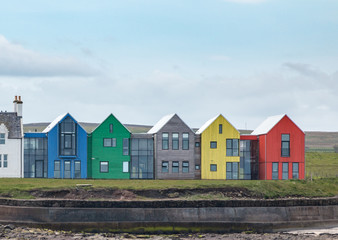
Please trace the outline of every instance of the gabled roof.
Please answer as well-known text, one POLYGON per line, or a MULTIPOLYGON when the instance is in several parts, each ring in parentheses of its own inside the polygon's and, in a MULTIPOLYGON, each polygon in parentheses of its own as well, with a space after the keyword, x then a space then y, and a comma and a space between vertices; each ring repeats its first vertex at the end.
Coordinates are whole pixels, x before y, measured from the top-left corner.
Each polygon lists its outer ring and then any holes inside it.
POLYGON ((221 114, 218 114, 218 115, 210 119, 203 125, 202 126, 201 128, 197 130, 196 134, 200 134, 204 132, 217 118, 221 116, 222 117, 235 129, 238 131, 225 117, 221 114))
POLYGON ((177 114, 170 114, 168 115, 167 115, 161 118, 147 133, 149 134, 153 134, 158 132, 161 128, 162 129, 165 124, 177 114))
POLYGON ((47 133, 52 130, 55 126, 68 116, 70 116, 75 123, 76 123, 86 132, 84 128, 68 113, 65 113, 60 115, 55 119, 54 120, 54 121, 49 124, 42 132, 43 133, 47 133))
POLYGON ((283 115, 279 115, 271 116, 264 120, 251 134, 252 135, 261 135, 266 134, 285 116, 287 115, 285 114, 281 114, 283 115))
POLYGON ((99 124, 95 129, 93 129, 91 133, 92 133, 97 129, 111 116, 113 116, 126 130, 130 133, 131 133, 128 128, 117 119, 114 115, 114 113, 113 115, 112 113, 107 116, 109 117, 105 117, 107 118, 99 124))
POLYGON ((22 120, 21 122, 22 117, 17 116, 17 113, 15 112, 2 112, 1 110, 0 115, 0 124, 4 124, 8 131, 8 138, 11 139, 16 139, 21 138, 23 137, 22 128, 22 120))
POLYGON ((200 134, 212 124, 221 114, 218 115, 210 119, 201 126, 196 132, 196 134, 200 134))

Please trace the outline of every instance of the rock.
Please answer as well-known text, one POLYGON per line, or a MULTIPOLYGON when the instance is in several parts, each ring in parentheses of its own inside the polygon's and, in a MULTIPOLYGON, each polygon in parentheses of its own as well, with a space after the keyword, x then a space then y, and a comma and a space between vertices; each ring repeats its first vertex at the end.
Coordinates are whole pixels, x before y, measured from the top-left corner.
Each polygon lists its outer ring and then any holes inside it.
POLYGON ((11 224, 7 225, 6 226, 5 224, 4 229, 14 230, 15 228, 15 226, 11 224))

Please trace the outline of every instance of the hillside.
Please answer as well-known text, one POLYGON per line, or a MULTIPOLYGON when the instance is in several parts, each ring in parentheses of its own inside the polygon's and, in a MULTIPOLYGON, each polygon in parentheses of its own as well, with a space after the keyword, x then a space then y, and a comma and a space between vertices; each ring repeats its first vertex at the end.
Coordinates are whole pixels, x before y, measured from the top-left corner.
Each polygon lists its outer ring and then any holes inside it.
MULTIPOLYGON (((305 141, 305 146, 308 151, 333 151, 333 146, 338 144, 338 132, 328 132, 310 131, 305 132, 306 136, 305 141)), ((48 126, 49 123, 30 123, 28 124, 24 124, 24 132, 41 132, 44 128, 48 126)), ((131 133, 146 133, 152 126, 147 125, 125 124, 131 133)), ((99 124, 97 123, 90 123, 80 122, 81 126, 89 133, 93 131, 99 124)), ((249 130, 239 130, 241 134, 249 134, 253 131, 249 130)), ((194 132, 198 128, 193 128, 194 132)))

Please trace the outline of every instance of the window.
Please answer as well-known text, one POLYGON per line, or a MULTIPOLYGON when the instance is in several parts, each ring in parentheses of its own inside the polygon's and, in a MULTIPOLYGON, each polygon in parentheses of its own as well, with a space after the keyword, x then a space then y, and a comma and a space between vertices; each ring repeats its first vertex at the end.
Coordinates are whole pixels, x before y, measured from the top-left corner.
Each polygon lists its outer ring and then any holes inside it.
POLYGON ((101 162, 100 163, 100 173, 108 173, 109 171, 109 162, 107 161, 103 161, 101 162))
POLYGON ((200 165, 195 165, 195 170, 200 170, 200 165))
POLYGON ((217 142, 215 141, 211 141, 210 144, 210 148, 215 149, 217 148, 217 142))
POLYGON ((104 138, 103 145, 105 147, 116 147, 116 138, 104 138))
POLYGON ((8 166, 8 158, 7 160, 8 156, 9 155, 5 154, 3 156, 4 160, 3 158, 3 168, 7 168, 8 166))
POLYGON ((162 161, 162 172, 164 173, 168 173, 169 171, 169 165, 168 161, 162 161))
POLYGON ((288 178, 288 170, 289 164, 287 163, 283 163, 282 166, 282 178, 283 180, 287 180, 288 178))
POLYGON ((129 155, 129 139, 128 138, 124 138, 123 141, 123 155, 129 155))
POLYGON ((273 164, 272 162, 272 178, 273 180, 277 180, 279 179, 278 168, 278 163, 274 162, 273 164))
POLYGON ((77 139, 76 141, 77 131, 77 126, 75 122, 68 116, 59 125, 59 130, 60 128, 59 135, 59 154, 65 156, 72 156, 76 155, 76 145, 77 139))
POLYGON ((128 173, 129 171, 129 162, 123 162, 123 173, 128 173))
POLYGON ((61 168, 60 161, 58 160, 56 161, 54 161, 54 178, 60 178, 61 176, 60 171, 61 173, 61 168))
POLYGON ((69 160, 65 161, 64 162, 64 178, 71 178, 71 161, 67 161, 69 160))
POLYGON ((182 149, 184 150, 188 150, 189 148, 189 133, 183 133, 182 138, 182 149))
POLYGON ((213 172, 217 171, 217 164, 210 164, 210 171, 215 171, 213 172))
POLYGON ((182 164, 182 172, 184 173, 188 173, 189 171, 189 162, 187 161, 183 161, 182 164))
POLYGON ((238 162, 227 162, 226 165, 226 179, 238 179, 238 173, 239 171, 238 166, 238 162))
POLYGON ((5 144, 5 134, 4 133, 0 133, 0 144, 5 144))
POLYGON ((113 124, 109 124, 109 132, 112 133, 113 133, 113 124))
POLYGON ((299 163, 292 163, 292 178, 295 179, 299 179, 299 163))
POLYGON ((75 161, 74 164, 74 178, 81 178, 81 162, 79 161, 75 161))
POLYGON ((179 162, 177 161, 173 161, 172 164, 172 173, 178 173, 179 171, 179 162))
POLYGON ((288 134, 282 134, 281 137, 281 156, 284 157, 290 157, 290 135, 288 134))
POLYGON ((195 147, 200 147, 200 142, 195 142, 195 147))
POLYGON ((178 150, 179 148, 179 134, 177 133, 173 133, 172 136, 172 149, 174 150, 178 150))
POLYGON ((222 129, 223 131, 222 125, 223 124, 219 124, 219 134, 222 134, 222 129))
POLYGON ((226 139, 226 156, 239 156, 239 139, 226 139))
POLYGON ((168 150, 169 148, 169 134, 167 133, 162 133, 162 149, 164 150, 168 150))

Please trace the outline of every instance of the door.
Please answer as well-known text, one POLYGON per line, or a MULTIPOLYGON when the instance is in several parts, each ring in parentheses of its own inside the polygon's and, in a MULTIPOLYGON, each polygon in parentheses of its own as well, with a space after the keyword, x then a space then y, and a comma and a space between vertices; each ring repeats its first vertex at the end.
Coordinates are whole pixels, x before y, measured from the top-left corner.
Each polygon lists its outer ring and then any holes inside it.
POLYGON ((64 161, 64 178, 71 178, 71 161, 64 161))
POLYGON ((35 178, 43 178, 44 174, 43 176, 44 171, 43 173, 44 165, 43 160, 36 160, 35 163, 35 178))

